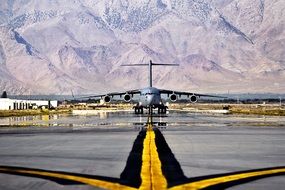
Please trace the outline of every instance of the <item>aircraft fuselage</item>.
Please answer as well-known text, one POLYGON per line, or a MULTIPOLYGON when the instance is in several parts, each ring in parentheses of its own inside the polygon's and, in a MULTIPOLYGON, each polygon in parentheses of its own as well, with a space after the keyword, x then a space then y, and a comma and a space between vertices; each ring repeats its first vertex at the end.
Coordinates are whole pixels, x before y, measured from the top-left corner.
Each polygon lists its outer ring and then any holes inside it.
POLYGON ((147 108, 151 107, 156 108, 163 104, 162 103, 161 95, 159 89, 158 89, 154 87, 149 87, 142 89, 140 94, 139 101, 139 106, 143 106, 141 107, 147 108))

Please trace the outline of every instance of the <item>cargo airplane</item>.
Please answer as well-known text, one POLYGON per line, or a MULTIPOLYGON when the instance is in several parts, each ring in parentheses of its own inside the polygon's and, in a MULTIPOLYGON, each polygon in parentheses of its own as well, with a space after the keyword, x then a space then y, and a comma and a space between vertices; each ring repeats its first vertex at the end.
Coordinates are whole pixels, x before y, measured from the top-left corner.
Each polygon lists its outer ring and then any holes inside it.
POLYGON ((150 60, 151 61, 147 64, 126 64, 121 66, 148 66, 149 68, 149 87, 143 88, 141 89, 131 90, 123 92, 116 92, 99 95, 89 96, 84 98, 101 98, 104 102, 108 103, 111 102, 111 101, 114 96, 119 96, 121 99, 123 95, 123 100, 126 102, 130 102, 132 99, 134 95, 139 95, 139 99, 138 102, 134 108, 136 114, 142 114, 143 112, 143 108, 148 109, 149 113, 152 113, 152 110, 157 108, 158 109, 158 113, 162 113, 162 114, 166 113, 168 107, 163 103, 161 95, 163 94, 167 95, 167 96, 171 102, 173 102, 177 101, 178 97, 181 97, 182 95, 186 96, 189 100, 189 101, 193 103, 197 102, 198 98, 203 97, 201 96, 208 97, 225 98, 220 96, 215 96, 202 94, 198 94, 190 92, 177 91, 161 89, 156 88, 152 86, 152 66, 178 66, 178 64, 166 64, 154 63, 150 60))

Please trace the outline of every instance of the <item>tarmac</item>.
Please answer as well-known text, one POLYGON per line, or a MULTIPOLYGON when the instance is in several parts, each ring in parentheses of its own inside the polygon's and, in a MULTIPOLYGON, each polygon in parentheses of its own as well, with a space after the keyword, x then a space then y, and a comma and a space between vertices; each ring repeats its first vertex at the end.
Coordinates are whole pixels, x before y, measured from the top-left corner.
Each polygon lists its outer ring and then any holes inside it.
POLYGON ((164 116, 154 114, 153 118, 146 115, 138 116, 128 112, 110 113, 102 115, 60 115, 43 119, 39 116, 26 118, 10 118, 8 123, 0 127, 0 190, 24 189, 41 189, 46 190, 55 189, 185 189, 285 189, 285 117, 261 116, 250 116, 177 112, 171 112, 164 116), (18 127, 9 127, 11 125, 18 127))

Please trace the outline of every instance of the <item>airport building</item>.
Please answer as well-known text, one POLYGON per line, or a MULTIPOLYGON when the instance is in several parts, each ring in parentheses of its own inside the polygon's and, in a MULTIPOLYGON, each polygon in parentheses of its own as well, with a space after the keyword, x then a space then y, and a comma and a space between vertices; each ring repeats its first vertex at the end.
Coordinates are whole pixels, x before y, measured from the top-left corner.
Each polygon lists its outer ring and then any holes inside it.
POLYGON ((0 110, 22 110, 29 109, 48 108, 56 108, 58 105, 58 101, 56 100, 22 100, 6 98, 0 98, 0 110))
POLYGON ((52 100, 29 100, 15 99, 11 99, 7 97, 7 95, 6 91, 4 91, 0 99, 0 110, 22 110, 31 109, 46 108, 50 109, 51 108, 56 108, 58 105, 58 101, 56 100, 50 101, 52 100))

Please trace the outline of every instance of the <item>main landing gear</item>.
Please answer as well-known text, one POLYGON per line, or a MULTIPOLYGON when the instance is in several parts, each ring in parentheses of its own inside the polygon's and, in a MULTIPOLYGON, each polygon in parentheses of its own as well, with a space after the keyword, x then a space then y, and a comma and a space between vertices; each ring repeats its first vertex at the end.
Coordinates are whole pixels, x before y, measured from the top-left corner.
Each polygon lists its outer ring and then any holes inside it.
POLYGON ((158 113, 161 114, 166 114, 167 109, 168 107, 163 105, 159 107, 158 108, 158 113))
POLYGON ((143 114, 143 107, 141 106, 134 106, 135 114, 143 114))

